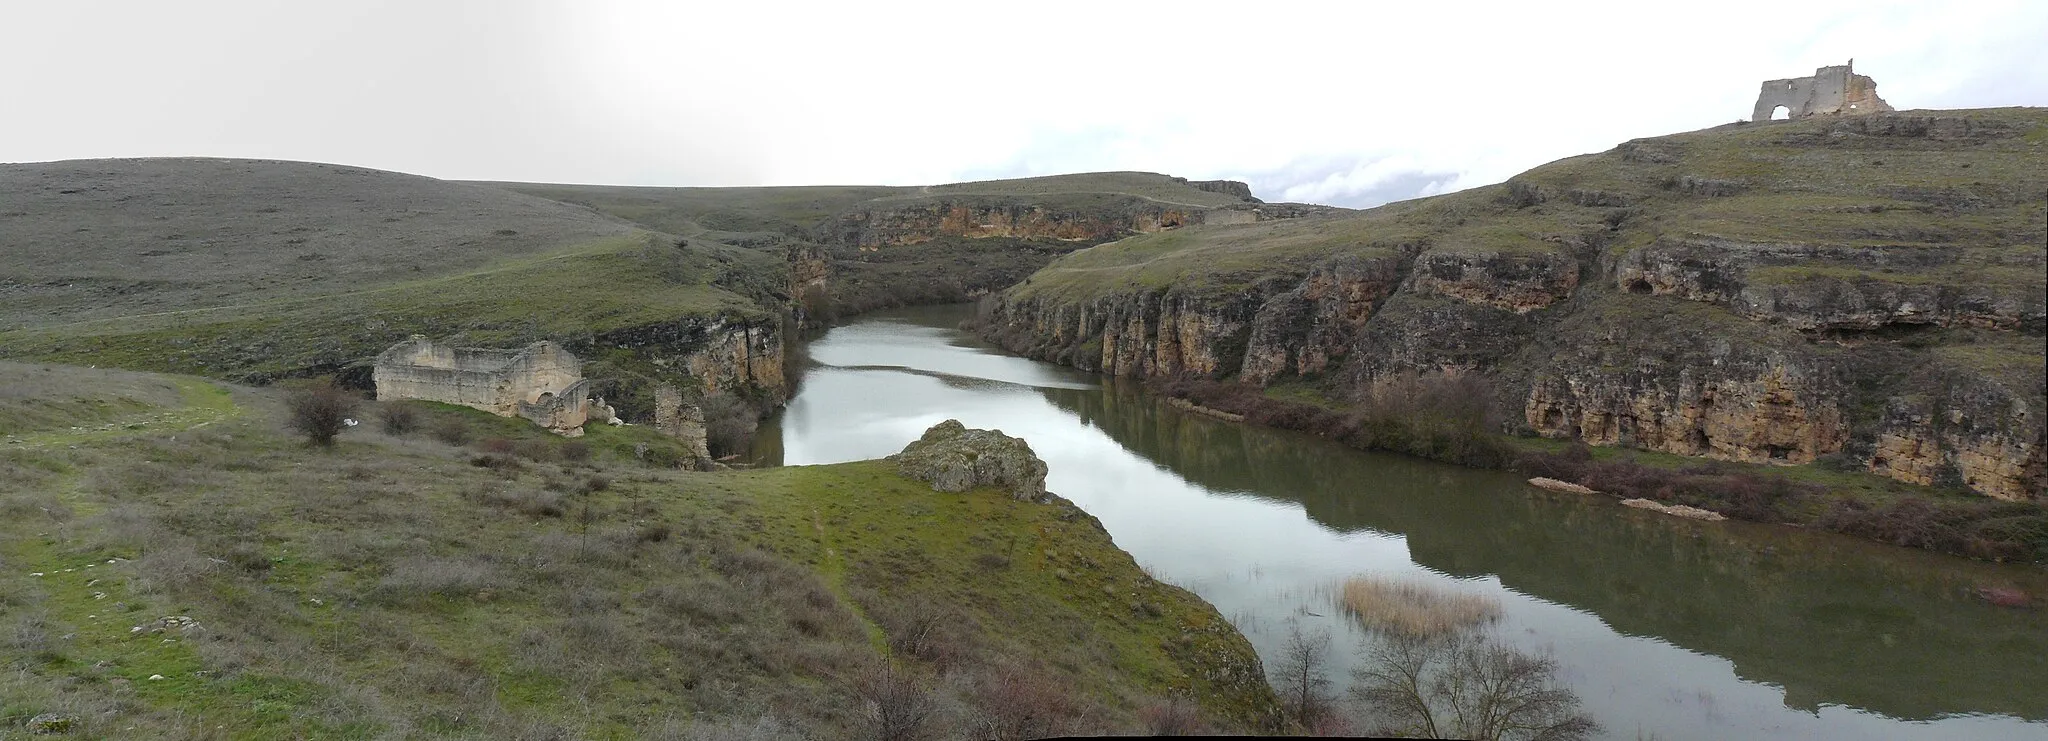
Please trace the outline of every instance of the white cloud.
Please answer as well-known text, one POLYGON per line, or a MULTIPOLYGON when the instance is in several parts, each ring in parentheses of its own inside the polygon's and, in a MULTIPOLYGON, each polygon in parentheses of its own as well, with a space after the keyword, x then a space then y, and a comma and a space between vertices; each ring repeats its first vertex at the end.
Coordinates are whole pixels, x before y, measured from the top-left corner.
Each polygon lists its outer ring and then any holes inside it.
POLYGON ((1252 179, 1262 196, 1353 202, 1486 184, 1558 157, 1605 149, 1623 140, 1711 126, 1745 116, 1759 80, 1797 75, 1853 57, 1898 106, 2048 105, 2048 3, 1723 3, 1677 9, 1641 4, 1114 3, 984 4, 564 2, 16 3, 0 8, 0 27, 17 30, 0 50, 0 79, 12 113, 0 119, 0 160, 191 154, 337 161, 445 177, 646 184, 925 183, 1003 175, 1122 169, 1252 179))

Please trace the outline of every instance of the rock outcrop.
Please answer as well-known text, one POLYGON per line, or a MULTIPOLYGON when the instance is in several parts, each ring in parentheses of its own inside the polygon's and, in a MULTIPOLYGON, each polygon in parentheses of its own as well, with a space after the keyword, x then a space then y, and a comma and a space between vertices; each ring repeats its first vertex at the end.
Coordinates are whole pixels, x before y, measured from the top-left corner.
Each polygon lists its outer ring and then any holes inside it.
POLYGON ((1002 488, 1019 501, 1050 502, 1051 496, 1045 489, 1047 466, 1022 439, 1011 437, 995 430, 969 429, 956 420, 946 420, 930 428, 901 452, 891 457, 903 475, 931 483, 935 491, 960 492, 983 487, 1002 488))
POLYGON ((1220 207, 1178 204, 1134 196, 1100 195, 1084 205, 1049 205, 1016 198, 937 197, 910 201, 877 203, 842 215, 821 230, 820 240, 869 248, 916 244, 943 237, 1040 239, 1100 243, 1132 234, 1156 232, 1201 224, 1250 223, 1263 220, 1293 218, 1336 210, 1307 204, 1265 204, 1256 202, 1220 207))

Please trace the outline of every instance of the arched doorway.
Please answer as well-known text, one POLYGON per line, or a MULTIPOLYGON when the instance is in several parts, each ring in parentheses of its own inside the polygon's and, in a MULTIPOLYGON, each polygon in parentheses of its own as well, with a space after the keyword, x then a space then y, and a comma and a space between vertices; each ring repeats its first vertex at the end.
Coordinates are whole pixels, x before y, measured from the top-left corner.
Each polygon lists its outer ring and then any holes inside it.
POLYGON ((1770 120, 1789 120, 1790 116, 1790 111, 1789 106, 1781 105, 1774 107, 1770 116, 1770 120))

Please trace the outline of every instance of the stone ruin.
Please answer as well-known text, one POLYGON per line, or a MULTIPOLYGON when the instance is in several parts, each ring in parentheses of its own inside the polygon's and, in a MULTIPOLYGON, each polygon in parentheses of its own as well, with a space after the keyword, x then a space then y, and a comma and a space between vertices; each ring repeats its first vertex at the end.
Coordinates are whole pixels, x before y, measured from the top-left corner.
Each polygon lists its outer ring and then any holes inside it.
POLYGON ((1769 121, 1778 106, 1787 107, 1791 120, 1818 115, 1858 115, 1895 110, 1877 95, 1875 82, 1871 77, 1855 74, 1851 60, 1847 65, 1822 67, 1811 77, 1770 80, 1762 83, 1759 97, 1753 109, 1752 121, 1769 121))
POLYGON ((584 423, 593 418, 616 424, 621 422, 601 397, 593 401, 588 394, 588 381, 581 376, 581 361, 554 342, 537 342, 517 350, 459 348, 437 345, 421 334, 382 351, 376 360, 373 377, 378 400, 416 399, 462 405, 507 417, 518 416, 566 437, 581 436, 584 423))

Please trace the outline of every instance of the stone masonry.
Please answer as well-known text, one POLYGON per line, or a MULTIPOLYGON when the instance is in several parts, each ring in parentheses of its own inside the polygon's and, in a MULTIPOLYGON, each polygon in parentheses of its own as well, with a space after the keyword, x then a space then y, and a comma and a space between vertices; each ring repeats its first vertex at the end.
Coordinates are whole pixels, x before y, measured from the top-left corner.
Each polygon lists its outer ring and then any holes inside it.
POLYGON ((1848 65, 1820 67, 1812 77, 1771 80, 1762 83, 1759 97, 1753 109, 1751 121, 1769 121, 1778 106, 1788 107, 1790 118, 1797 119, 1817 115, 1857 115, 1895 110, 1876 94, 1876 84, 1872 78, 1854 73, 1852 59, 1848 65))
POLYGON ((592 415, 608 421, 615 418, 601 400, 593 403, 588 396, 588 381, 581 377, 581 362, 557 344, 543 341, 515 350, 449 347, 435 344, 423 335, 413 335, 409 340, 393 345, 378 356, 373 375, 378 400, 416 399, 463 405, 500 415, 522 417, 559 434, 572 437, 582 435, 582 426, 592 415))

